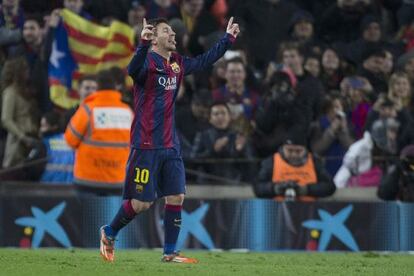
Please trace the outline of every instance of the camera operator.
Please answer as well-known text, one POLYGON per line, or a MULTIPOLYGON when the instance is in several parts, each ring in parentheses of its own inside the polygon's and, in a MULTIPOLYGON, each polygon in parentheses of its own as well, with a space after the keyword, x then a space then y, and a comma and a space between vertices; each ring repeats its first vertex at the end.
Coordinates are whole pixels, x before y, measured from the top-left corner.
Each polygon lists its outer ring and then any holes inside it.
POLYGON ((381 180, 380 185, 378 191, 378 195, 381 199, 386 200, 399 200, 407 202, 414 202, 414 144, 406 146, 401 152, 399 160, 390 168, 388 172, 381 180))
POLYGON ((297 79, 291 70, 287 67, 281 66, 272 75, 269 80, 267 92, 256 114, 256 127, 253 140, 258 154, 260 156, 266 157, 274 153, 283 143, 286 139, 287 133, 291 127, 295 125, 306 128, 307 122, 303 110, 302 105, 298 99, 296 89, 297 79))
POLYGON ((320 162, 309 153, 306 144, 306 138, 301 128, 295 128, 290 131, 288 136, 284 143, 276 153, 271 157, 263 161, 259 173, 258 182, 254 186, 254 191, 257 197, 266 198, 274 198, 277 200, 289 200, 312 201, 319 197, 326 197, 332 195, 335 191, 335 186, 331 177, 320 162))

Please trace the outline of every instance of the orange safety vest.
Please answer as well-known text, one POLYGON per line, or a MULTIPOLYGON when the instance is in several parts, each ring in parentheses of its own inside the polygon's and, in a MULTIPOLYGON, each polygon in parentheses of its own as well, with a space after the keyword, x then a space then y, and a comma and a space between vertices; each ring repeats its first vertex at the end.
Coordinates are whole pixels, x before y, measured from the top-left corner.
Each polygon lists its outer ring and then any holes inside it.
POLYGON ((102 90, 89 95, 82 103, 70 121, 64 135, 67 142, 72 148, 76 149, 74 168, 74 182, 78 184, 96 187, 113 187, 124 183, 127 159, 129 154, 130 136, 130 129, 133 117, 133 114, 129 106, 121 101, 121 95, 118 91, 108 90, 102 90))
MULTIPOLYGON (((274 183, 288 181, 294 181, 301 186, 311 185, 317 183, 317 178, 313 160, 312 155, 309 153, 305 164, 299 167, 293 166, 288 163, 281 157, 280 153, 274 154, 273 171, 272 182, 274 183)), ((301 201, 314 201, 316 198, 309 196, 301 196, 297 198, 301 201)), ((284 201, 284 196, 278 196, 274 198, 279 201, 284 201)))

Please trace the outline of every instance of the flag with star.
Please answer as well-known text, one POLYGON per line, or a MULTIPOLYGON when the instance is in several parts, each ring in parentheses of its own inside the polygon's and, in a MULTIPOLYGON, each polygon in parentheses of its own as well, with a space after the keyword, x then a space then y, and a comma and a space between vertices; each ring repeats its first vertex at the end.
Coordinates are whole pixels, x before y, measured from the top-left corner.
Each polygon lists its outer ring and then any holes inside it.
POLYGON ((132 57, 134 49, 133 43, 134 39, 134 32, 132 28, 125 24, 114 20, 111 25, 107 27, 98 25, 79 16, 64 8, 61 14, 62 19, 55 31, 51 54, 49 60, 49 76, 50 96, 53 103, 59 107, 67 109, 76 106, 79 102, 79 97, 77 93, 77 81, 83 74, 95 74, 104 69, 108 69, 114 66, 125 68, 132 57))

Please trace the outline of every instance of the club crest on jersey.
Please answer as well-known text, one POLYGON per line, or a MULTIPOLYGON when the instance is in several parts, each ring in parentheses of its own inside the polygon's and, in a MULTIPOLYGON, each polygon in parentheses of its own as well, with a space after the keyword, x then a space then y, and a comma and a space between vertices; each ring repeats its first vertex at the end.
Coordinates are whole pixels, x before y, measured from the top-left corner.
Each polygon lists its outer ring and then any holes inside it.
POLYGON ((177 87, 177 77, 175 76, 173 77, 167 77, 169 78, 163 77, 159 77, 158 80, 158 84, 164 87, 165 90, 175 90, 177 87))
POLYGON ((175 62, 174 62, 170 65, 172 70, 174 73, 180 73, 180 66, 175 62))

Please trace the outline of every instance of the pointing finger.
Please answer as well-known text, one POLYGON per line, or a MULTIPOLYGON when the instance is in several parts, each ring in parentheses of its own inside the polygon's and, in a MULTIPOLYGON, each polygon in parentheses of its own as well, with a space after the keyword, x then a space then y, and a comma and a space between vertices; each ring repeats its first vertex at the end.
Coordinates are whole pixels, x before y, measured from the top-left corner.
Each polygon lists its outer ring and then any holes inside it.
POLYGON ((233 21, 233 17, 232 16, 229 20, 228 24, 228 28, 232 25, 233 21))
POLYGON ((146 27, 147 25, 147 23, 146 18, 143 18, 143 27, 146 27))

